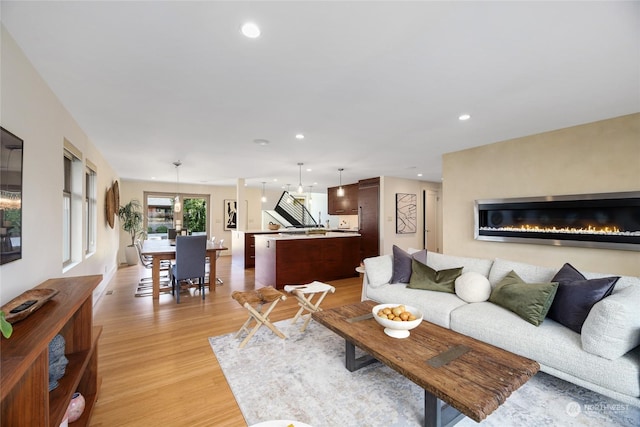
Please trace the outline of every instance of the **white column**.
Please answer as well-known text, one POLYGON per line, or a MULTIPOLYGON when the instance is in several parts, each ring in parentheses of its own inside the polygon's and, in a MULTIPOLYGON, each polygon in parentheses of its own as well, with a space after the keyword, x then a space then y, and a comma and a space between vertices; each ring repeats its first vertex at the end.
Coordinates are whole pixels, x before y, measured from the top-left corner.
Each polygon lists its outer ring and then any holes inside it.
POLYGON ((245 203, 246 198, 245 191, 245 178, 238 178, 237 183, 236 193, 237 207, 237 231, 247 231, 248 216, 247 207, 248 209, 247 203, 245 203))

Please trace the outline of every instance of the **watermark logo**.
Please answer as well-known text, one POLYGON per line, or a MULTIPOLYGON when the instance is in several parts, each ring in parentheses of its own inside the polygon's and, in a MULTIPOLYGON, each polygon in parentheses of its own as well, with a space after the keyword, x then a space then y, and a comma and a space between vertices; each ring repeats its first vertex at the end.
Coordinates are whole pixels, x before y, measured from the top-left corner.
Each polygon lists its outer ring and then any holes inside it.
POLYGON ((621 403, 612 403, 598 402, 600 403, 588 404, 583 405, 583 411, 586 413, 597 413, 601 414, 606 413, 616 413, 627 412, 629 409, 629 405, 621 403))
POLYGON ((571 402, 567 404, 566 408, 566 412, 569 416, 574 417, 578 416, 579 415, 581 411, 581 407, 579 403, 575 402, 571 402))
POLYGON ((600 402, 582 405, 574 401, 569 403, 568 403, 565 409, 567 414, 572 417, 577 417, 582 411, 586 414, 594 414, 617 413, 625 412, 629 410, 629 405, 621 403, 610 403, 600 402))

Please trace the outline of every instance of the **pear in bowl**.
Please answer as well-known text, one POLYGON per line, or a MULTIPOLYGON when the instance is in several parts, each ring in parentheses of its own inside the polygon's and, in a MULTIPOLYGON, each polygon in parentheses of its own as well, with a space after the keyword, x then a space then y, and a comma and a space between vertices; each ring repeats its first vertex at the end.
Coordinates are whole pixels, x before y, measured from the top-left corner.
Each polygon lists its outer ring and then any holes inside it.
POLYGON ((401 304, 380 304, 373 307, 372 312, 374 317, 378 323, 384 327, 385 334, 394 338, 406 338, 410 336, 410 330, 416 328, 423 319, 423 315, 417 308, 401 304))

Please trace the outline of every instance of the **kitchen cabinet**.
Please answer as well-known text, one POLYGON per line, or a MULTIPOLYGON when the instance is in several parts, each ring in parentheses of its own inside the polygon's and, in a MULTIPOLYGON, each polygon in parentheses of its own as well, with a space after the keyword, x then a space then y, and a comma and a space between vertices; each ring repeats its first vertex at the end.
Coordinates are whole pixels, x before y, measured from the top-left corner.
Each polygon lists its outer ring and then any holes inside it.
POLYGON ((232 260, 233 264, 245 269, 255 267, 255 236, 263 234, 277 234, 281 231, 232 231, 232 260))
POLYGON ((1 339, 1 385, 0 389, 2 425, 11 426, 31 426, 56 427, 61 424, 73 393, 79 391, 85 398, 85 408, 81 417, 72 426, 77 427, 88 425, 97 396, 99 385, 97 355, 98 341, 102 328, 93 326, 92 292, 102 279, 100 275, 52 279, 46 281, 37 288, 58 290, 58 294, 25 319, 15 324, 11 339, 1 339), (59 333, 66 339, 65 356, 68 360, 64 376, 59 380, 58 387, 49 392, 49 367, 48 344, 59 333))
POLYGON ((336 194, 339 187, 332 187, 328 188, 328 214, 333 215, 358 215, 358 207, 359 187, 357 183, 353 184, 345 185, 342 186, 344 190, 344 196, 340 197, 336 194))
POLYGON ((361 259, 377 256, 379 255, 379 199, 380 179, 378 177, 358 181, 358 231, 361 236, 361 252, 360 250, 361 259))

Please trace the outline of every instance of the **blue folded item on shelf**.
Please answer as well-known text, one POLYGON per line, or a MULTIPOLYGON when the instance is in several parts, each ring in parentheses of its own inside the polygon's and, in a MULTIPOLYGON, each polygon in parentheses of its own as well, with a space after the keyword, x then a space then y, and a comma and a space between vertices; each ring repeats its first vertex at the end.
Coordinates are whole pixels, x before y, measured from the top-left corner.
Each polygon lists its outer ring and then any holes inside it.
POLYGON ((58 380, 64 376, 68 362, 68 360, 65 356, 65 347, 66 343, 64 337, 58 333, 51 341, 48 346, 49 366, 49 392, 59 386, 58 380))

